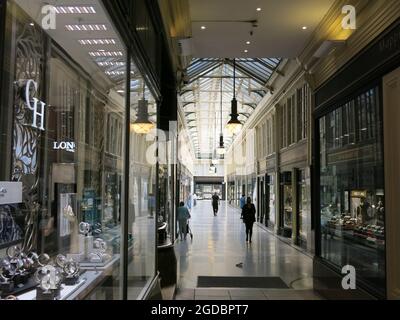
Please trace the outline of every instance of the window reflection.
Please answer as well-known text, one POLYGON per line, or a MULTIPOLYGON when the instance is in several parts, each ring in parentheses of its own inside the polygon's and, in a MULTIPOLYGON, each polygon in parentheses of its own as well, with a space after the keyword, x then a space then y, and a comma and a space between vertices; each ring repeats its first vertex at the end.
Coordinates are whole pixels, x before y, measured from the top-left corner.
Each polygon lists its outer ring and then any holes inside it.
POLYGON ((322 244, 321 253, 322 257, 341 268, 348 264, 353 265, 357 271, 357 275, 377 290, 383 293, 385 286, 385 239, 384 216, 384 199, 382 125, 382 121, 380 117, 379 88, 375 87, 367 91, 320 119, 320 177, 321 228, 322 244))

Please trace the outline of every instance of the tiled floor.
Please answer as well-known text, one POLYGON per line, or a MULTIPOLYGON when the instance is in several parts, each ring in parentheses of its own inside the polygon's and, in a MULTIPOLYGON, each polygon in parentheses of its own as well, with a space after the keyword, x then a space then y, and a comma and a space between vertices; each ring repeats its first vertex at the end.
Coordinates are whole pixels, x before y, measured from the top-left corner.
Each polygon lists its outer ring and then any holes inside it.
POLYGON ((240 289, 236 288, 224 289, 208 289, 198 288, 196 289, 180 289, 175 299, 178 300, 319 300, 322 298, 311 290, 276 289, 240 289))
POLYGON ((321 298, 312 291, 312 259, 308 256, 281 241, 268 232, 254 224, 252 244, 246 244, 244 226, 240 217, 240 211, 222 202, 218 215, 214 217, 212 211, 211 202, 203 200, 198 202, 197 206, 192 210, 190 223, 194 236, 193 240, 179 241, 176 246, 176 250, 180 271, 180 282, 176 300, 200 300, 204 299, 229 300, 241 300, 248 299, 252 300, 319 299, 321 298), (197 276, 249 276, 280 277, 291 289, 269 289, 197 288, 197 276), (242 269, 235 266, 240 262, 244 263, 242 269))

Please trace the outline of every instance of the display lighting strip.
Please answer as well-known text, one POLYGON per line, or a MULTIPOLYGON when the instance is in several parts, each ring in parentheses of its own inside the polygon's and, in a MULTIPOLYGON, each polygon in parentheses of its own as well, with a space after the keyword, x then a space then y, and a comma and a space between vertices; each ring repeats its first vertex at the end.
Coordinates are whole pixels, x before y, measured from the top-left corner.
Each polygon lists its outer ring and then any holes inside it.
POLYGON ((102 67, 115 66, 125 66, 125 62, 97 62, 98 65, 102 67))
POLYGON ((68 31, 107 31, 107 29, 106 25, 102 24, 76 24, 72 25, 67 25, 65 26, 68 31))
POLYGON ((123 53, 120 51, 91 51, 93 52, 89 52, 89 55, 93 57, 112 57, 123 56, 123 53))
POLYGON ((109 45, 116 44, 116 43, 115 39, 81 39, 77 41, 82 45, 109 45))
POLYGON ((57 14, 96 14, 96 12, 93 6, 55 6, 55 10, 57 14))

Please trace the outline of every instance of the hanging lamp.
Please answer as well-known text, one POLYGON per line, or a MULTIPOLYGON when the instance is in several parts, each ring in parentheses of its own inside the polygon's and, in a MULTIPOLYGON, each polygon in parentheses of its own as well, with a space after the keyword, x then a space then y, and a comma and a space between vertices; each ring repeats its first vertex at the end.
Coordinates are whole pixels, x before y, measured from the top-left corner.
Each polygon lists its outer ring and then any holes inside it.
POLYGON ((237 108, 237 103, 235 91, 235 74, 236 70, 235 59, 233 61, 233 98, 231 102, 231 115, 230 113, 231 118, 230 119, 226 126, 226 127, 231 134, 235 134, 238 133, 241 128, 242 124, 238 119, 239 116, 237 108))
POLYGON ((138 134, 146 134, 150 132, 155 126, 155 124, 149 120, 148 107, 148 102, 145 98, 145 85, 143 82, 143 97, 138 103, 138 111, 136 120, 131 125, 131 131, 133 131, 138 134))
POLYGON ((217 149, 217 154, 222 155, 226 154, 225 153, 224 141, 222 123, 222 106, 223 100, 222 96, 223 92, 222 88, 223 82, 222 77, 222 73, 221 75, 220 94, 220 127, 221 125, 219 145, 217 149))

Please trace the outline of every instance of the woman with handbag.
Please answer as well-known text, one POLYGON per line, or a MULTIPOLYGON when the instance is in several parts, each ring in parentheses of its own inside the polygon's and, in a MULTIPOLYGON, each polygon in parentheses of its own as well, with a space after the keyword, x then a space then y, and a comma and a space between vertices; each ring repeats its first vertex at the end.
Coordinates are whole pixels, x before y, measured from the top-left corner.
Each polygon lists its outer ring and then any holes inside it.
POLYGON ((249 198, 248 196, 246 204, 243 206, 242 213, 242 217, 244 224, 245 222, 246 230, 246 242, 252 243, 251 242, 253 225, 256 220, 256 210, 254 205, 251 201, 251 200, 250 196, 249 198))

